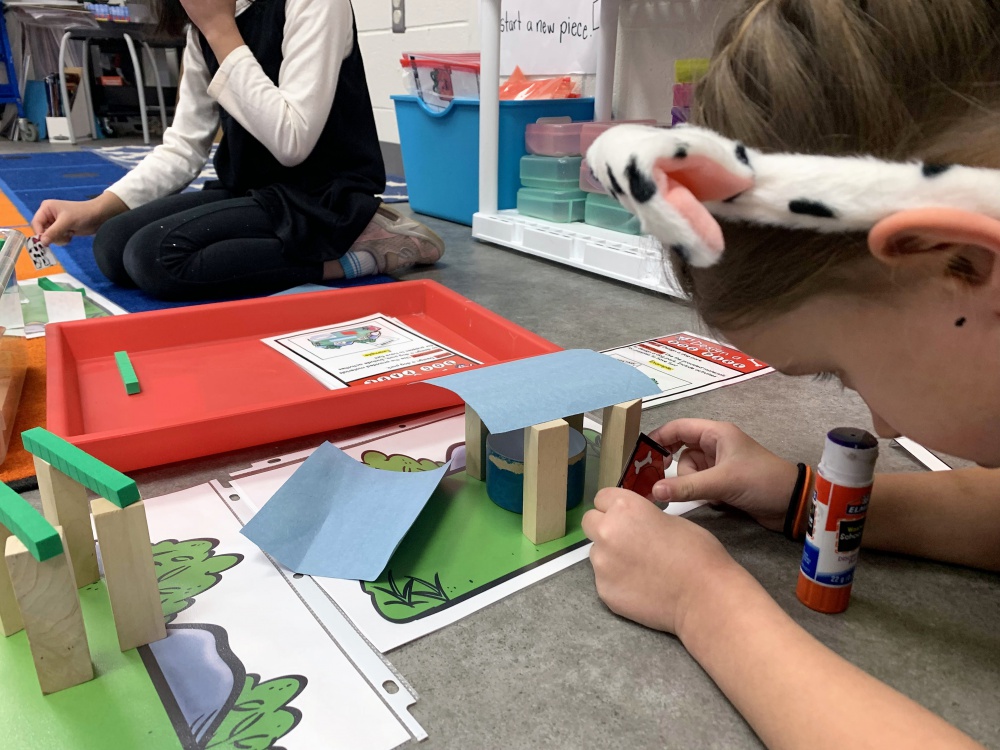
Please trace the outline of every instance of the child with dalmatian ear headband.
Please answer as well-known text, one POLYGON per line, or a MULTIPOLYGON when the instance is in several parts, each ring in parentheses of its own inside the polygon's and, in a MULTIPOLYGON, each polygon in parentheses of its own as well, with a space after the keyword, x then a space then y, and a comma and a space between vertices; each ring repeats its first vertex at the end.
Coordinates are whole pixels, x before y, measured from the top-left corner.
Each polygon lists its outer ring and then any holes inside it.
MULTIPOLYGON (((951 471, 878 473, 869 499, 863 547, 990 572, 1000 571, 1000 91, 1000 2, 990 0, 732 0, 695 96, 692 125, 668 130, 624 124, 602 134, 586 155, 593 174, 661 242, 693 310, 709 328, 740 350, 790 376, 830 375, 855 394, 809 393, 812 424, 796 438, 787 404, 746 391, 746 406, 786 437, 779 456, 729 422, 677 418, 647 434, 672 454, 677 474, 656 482, 652 495, 660 504, 702 500, 743 513, 768 530, 789 535, 786 575, 759 582, 713 534, 719 518, 668 515, 644 497, 620 488, 602 489, 583 518, 598 595, 611 611, 643 625, 674 634, 768 748, 982 748, 966 731, 991 744, 1000 742, 995 721, 984 726, 976 717, 996 712, 975 685, 997 682, 996 670, 965 645, 963 620, 948 617, 957 600, 923 596, 920 615, 949 622, 925 637, 950 644, 956 660, 938 670, 938 685, 906 679, 911 667, 892 627, 877 646, 841 638, 829 647, 802 627, 804 611, 790 600, 812 493, 806 461, 818 460, 823 433, 841 423, 828 410, 869 408, 873 430, 885 439, 904 435, 934 450, 980 464, 951 471), (859 670, 867 648, 899 650, 899 658, 880 663, 898 690, 859 670), (956 696, 964 713, 934 699, 930 690, 956 696), (947 712, 939 717, 904 693, 947 712)), ((887 623, 899 618, 869 577, 879 563, 868 558, 853 591, 887 623)), ((748 528, 729 538, 762 570, 755 546, 780 544, 748 528)), ((997 592, 972 585, 963 610, 995 609, 997 592)), ((794 386, 775 379, 770 386, 794 402, 794 386)), ((926 662, 923 643, 911 652, 915 664, 926 662)), ((858 621, 849 611, 837 630, 858 621)))
MULTIPOLYGON (((862 543, 867 547, 990 571, 1000 570, 1000 199, 1000 170, 850 157, 760 152, 699 126, 667 130, 626 124, 607 131, 590 148, 587 159, 596 178, 680 259, 678 274, 699 313, 740 349, 790 375, 833 374, 868 404, 876 433, 885 439, 905 435, 943 452, 977 462, 983 468, 876 476, 862 543), (785 287, 792 302, 777 306, 764 292, 785 287), (729 250, 719 220, 725 220, 729 250)), ((617 614, 656 629, 674 633, 768 747, 830 749, 859 745, 874 748, 980 748, 975 741, 896 690, 874 679, 811 636, 702 524, 663 513, 644 497, 617 487, 601 490, 583 519, 598 596, 617 614)), ((649 434, 677 459, 677 474, 655 484, 652 496, 661 503, 703 500, 740 510, 771 531, 783 531, 800 545, 813 494, 806 463, 796 465, 770 452, 731 423, 677 418, 649 434)))
POLYGON ((763 154, 707 129, 685 125, 670 130, 638 125, 623 125, 608 130, 593 143, 587 156, 592 172, 605 188, 642 221, 642 229, 694 267, 706 268, 718 263, 725 249, 723 235, 716 218, 826 233, 870 231, 899 213, 957 211, 1000 218, 1000 170, 918 163, 893 163, 869 157, 838 157, 797 154, 763 154))

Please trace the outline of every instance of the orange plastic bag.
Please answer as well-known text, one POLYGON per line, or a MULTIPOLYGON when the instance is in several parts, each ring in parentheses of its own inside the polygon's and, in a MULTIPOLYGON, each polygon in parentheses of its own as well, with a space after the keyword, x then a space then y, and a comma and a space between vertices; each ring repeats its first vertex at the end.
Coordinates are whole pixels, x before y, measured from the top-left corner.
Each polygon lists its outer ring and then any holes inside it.
POLYGON ((523 73, 518 66, 509 78, 500 88, 500 100, 556 99, 580 98, 576 84, 571 77, 567 76, 536 80, 529 80, 523 73))

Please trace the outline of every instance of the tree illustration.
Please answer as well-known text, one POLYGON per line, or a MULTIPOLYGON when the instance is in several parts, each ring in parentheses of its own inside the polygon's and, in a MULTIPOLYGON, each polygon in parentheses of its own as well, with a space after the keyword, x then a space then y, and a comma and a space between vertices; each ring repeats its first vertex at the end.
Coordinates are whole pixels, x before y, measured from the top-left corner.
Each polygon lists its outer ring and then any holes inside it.
POLYGON ((444 463, 434 461, 430 459, 416 459, 403 455, 397 454, 387 455, 379 451, 371 450, 365 452, 362 457, 362 462, 371 467, 386 470, 400 472, 416 472, 431 471, 439 468, 444 463))
POLYGON ((220 541, 212 539, 165 540, 153 545, 153 557, 163 609, 169 624, 181 612, 193 605, 196 597, 216 585, 221 579, 221 574, 239 564, 244 557, 239 554, 216 555, 214 551, 220 541))
POLYGON ((306 686, 308 680, 302 676, 287 676, 260 683, 260 675, 248 674, 241 693, 233 708, 225 717, 211 738, 205 746, 206 750, 265 750, 273 747, 275 742, 290 732, 301 721, 301 712, 287 705, 298 696, 306 686))

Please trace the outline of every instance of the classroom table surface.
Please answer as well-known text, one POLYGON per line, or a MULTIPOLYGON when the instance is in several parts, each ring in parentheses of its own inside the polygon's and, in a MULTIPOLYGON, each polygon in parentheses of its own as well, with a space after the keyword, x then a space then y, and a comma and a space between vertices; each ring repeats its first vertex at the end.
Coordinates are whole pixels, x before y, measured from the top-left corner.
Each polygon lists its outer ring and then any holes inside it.
MULTIPOLYGON (((596 595, 592 567, 587 560, 429 636, 388 653, 389 660, 420 695, 413 713, 431 737, 419 746, 430 749, 513 748, 724 748, 731 750, 762 747, 755 734, 675 637, 646 629, 611 613, 596 595)), ((798 604, 794 592, 802 547, 738 514, 704 507, 688 516, 714 533, 795 620, 826 645, 856 665, 909 696, 990 747, 1000 749, 1000 577, 946 565, 869 552, 863 553, 849 611, 836 617, 817 614, 798 604)), ((689 307, 662 296, 472 240, 468 228, 426 218, 447 241, 448 249, 439 265, 407 273, 404 278, 431 278, 563 347, 603 349, 683 330, 703 331, 689 307)), ((678 417, 730 420, 778 454, 793 461, 818 462, 827 429, 844 425, 870 427, 869 413, 858 397, 835 384, 774 374, 644 411, 641 424, 645 432, 678 417)), ((134 473, 144 497, 153 497, 219 478, 259 460, 316 445, 327 436, 311 437, 134 473)), ((892 443, 883 440, 879 471, 923 471, 922 467, 892 443)), ((836 706, 814 706, 811 710, 836 711, 836 706)))

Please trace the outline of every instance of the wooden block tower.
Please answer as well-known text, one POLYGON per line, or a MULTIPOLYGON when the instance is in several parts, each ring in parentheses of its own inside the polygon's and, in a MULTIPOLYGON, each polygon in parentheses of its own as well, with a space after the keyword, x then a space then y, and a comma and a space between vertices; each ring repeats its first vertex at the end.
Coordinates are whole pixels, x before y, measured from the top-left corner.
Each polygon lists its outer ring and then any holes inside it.
POLYGON ((91 526, 93 516, 120 648, 124 651, 162 639, 166 634, 144 505, 134 481, 55 435, 37 427, 22 434, 25 448, 34 455, 45 517, 53 524, 63 526, 77 588, 98 581, 97 557, 91 526), (100 496, 91 503, 87 499, 87 489, 100 496))
MULTIPOLYGON (((566 502, 568 475, 569 428, 582 432, 584 414, 574 414, 563 418, 534 425, 525 429, 522 529, 525 536, 537 546, 566 535, 566 502)), ((605 408, 600 460, 599 488, 616 486, 639 435, 642 401, 640 399, 605 408)), ((469 476, 485 482, 486 475, 486 440, 490 432, 473 408, 467 404, 465 408, 466 470, 469 476)))
POLYGON ((49 523, 22 498, 5 485, 0 483, 0 537, 5 538, 5 561, 0 579, 0 610, 4 635, 25 629, 42 692, 47 695, 93 679, 93 668, 73 570, 64 532, 49 523))
MULTIPOLYGON (((491 429, 505 434, 524 429, 524 466, 519 465, 519 456, 512 456, 490 489, 506 496, 492 499, 500 506, 516 511, 520 499, 524 535, 537 545, 565 536, 568 486, 572 480, 575 495, 585 453, 577 450, 569 457, 570 428, 582 433, 585 411, 604 409, 602 446, 600 453, 599 488, 616 486, 639 435, 642 399, 660 392, 657 384, 630 364, 591 350, 564 350, 469 370, 429 380, 430 384, 453 391, 465 401, 466 468, 469 476, 484 482, 488 470, 486 445, 491 429), (523 481, 510 477, 523 471, 523 481), (519 484, 522 488, 521 498, 515 497, 519 484)), ((496 440, 510 453, 515 453, 507 437, 496 440)))

